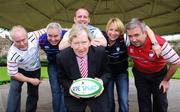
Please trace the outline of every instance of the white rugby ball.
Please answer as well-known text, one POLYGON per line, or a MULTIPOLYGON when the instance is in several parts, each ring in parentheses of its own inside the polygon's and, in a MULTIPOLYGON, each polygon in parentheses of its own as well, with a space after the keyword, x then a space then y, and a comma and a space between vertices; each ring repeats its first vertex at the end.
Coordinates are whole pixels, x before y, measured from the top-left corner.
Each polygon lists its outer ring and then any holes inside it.
POLYGON ((89 98, 94 96, 98 94, 103 90, 104 90, 104 89, 103 85, 96 80, 92 78, 82 78, 75 80, 72 84, 70 88, 71 93, 76 96, 83 98, 89 98))

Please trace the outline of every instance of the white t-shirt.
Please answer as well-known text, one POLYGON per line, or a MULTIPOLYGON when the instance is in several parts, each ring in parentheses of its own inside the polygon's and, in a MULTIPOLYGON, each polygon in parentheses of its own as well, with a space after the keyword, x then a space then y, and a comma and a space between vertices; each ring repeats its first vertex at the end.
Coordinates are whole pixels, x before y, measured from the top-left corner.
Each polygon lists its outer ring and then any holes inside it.
MULTIPOLYGON (((89 31, 92 35, 93 39, 98 38, 105 38, 99 28, 95 27, 91 25, 88 25, 88 29, 89 31)), ((69 38, 69 34, 71 30, 69 30, 64 34, 63 39, 68 39, 69 38)))
POLYGON ((35 38, 33 37, 28 39, 28 49, 25 51, 20 50, 14 46, 14 45, 13 43, 9 50, 7 58, 7 69, 9 70, 7 70, 9 75, 11 76, 15 75, 18 71, 18 68, 20 68, 26 71, 34 71, 40 68, 39 50, 38 40, 35 38))

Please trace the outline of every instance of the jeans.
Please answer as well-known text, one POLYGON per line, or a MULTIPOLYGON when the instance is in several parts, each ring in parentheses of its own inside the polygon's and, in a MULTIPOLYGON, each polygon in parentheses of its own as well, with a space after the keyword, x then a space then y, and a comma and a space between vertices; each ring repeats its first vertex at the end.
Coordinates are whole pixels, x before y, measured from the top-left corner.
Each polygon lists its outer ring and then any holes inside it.
MULTIPOLYGON (((8 94, 7 108, 6 112, 20 112, 21 110, 21 94, 23 82, 16 80, 12 78, 11 79, 10 83, 9 96, 8 94)), ((35 86, 29 83, 27 83, 27 93, 26 108, 26 112, 36 112, 37 105, 38 99, 39 95, 38 97, 38 90, 39 86, 35 86)), ((32 72, 29 71, 25 71, 21 69, 20 71, 19 69, 19 72, 28 77, 37 78, 39 79, 40 77, 40 69, 32 72)))
POLYGON ((64 100, 64 90, 62 86, 62 85, 59 84, 57 76, 58 76, 56 65, 56 64, 49 63, 48 66, 48 72, 50 84, 51 88, 52 98, 53 112, 66 112, 66 110, 64 100))
POLYGON ((119 108, 119 112, 128 112, 129 110, 128 98, 129 88, 129 84, 128 73, 127 71, 119 74, 112 74, 112 79, 109 83, 108 86, 107 90, 108 88, 109 102, 111 110, 111 112, 115 112, 115 108, 114 93, 114 83, 116 84, 116 88, 118 97, 119 108))
POLYGON ((139 108, 139 112, 167 112, 168 105, 167 94, 168 93, 163 93, 163 90, 158 88, 160 83, 163 79, 167 72, 167 69, 165 68, 163 69, 159 72, 151 74, 146 75, 143 73, 134 68, 133 67, 133 72, 135 80, 135 85, 137 90, 138 100, 139 108))

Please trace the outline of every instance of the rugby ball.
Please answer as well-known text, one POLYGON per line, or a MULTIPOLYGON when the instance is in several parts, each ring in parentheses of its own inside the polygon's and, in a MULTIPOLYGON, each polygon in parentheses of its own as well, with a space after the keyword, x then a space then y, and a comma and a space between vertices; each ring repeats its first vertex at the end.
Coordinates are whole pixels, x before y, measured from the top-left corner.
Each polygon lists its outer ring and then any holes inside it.
POLYGON ((84 98, 88 98, 93 97, 100 93, 100 92, 104 90, 104 88, 102 84, 96 80, 92 78, 82 78, 75 80, 70 87, 70 92, 74 95, 78 97, 84 98))

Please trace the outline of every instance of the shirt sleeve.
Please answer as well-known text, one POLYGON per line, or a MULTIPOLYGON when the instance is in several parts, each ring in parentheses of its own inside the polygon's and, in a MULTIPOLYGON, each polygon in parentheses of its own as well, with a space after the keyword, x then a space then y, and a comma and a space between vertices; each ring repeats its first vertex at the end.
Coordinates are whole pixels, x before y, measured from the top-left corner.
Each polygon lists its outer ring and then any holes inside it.
POLYGON ((69 29, 63 36, 63 39, 69 39, 69 35, 70 31, 69 29))
POLYGON ((42 35, 47 32, 46 31, 45 29, 41 29, 39 30, 38 30, 31 32, 28 33, 28 38, 33 38, 31 37, 36 38, 38 39, 41 35, 42 35))
POLYGON ((164 59, 169 60, 167 61, 173 64, 177 64, 176 63, 180 62, 180 58, 176 52, 175 52, 173 48, 172 50, 172 47, 167 43, 169 42, 165 42, 162 47, 162 49, 161 47, 162 51, 161 55, 164 59))
POLYGON ((7 69, 8 75, 13 76, 18 73, 18 70, 17 63, 13 61, 8 61, 7 64, 7 69))
POLYGON ((94 38, 105 38, 101 31, 99 30, 101 29, 95 28, 97 29, 93 32, 94 34, 93 33, 94 38))
POLYGON ((18 54, 14 52, 10 49, 9 53, 8 51, 7 62, 7 71, 8 75, 13 76, 18 72, 18 65, 16 61, 16 59, 20 56, 18 54))

